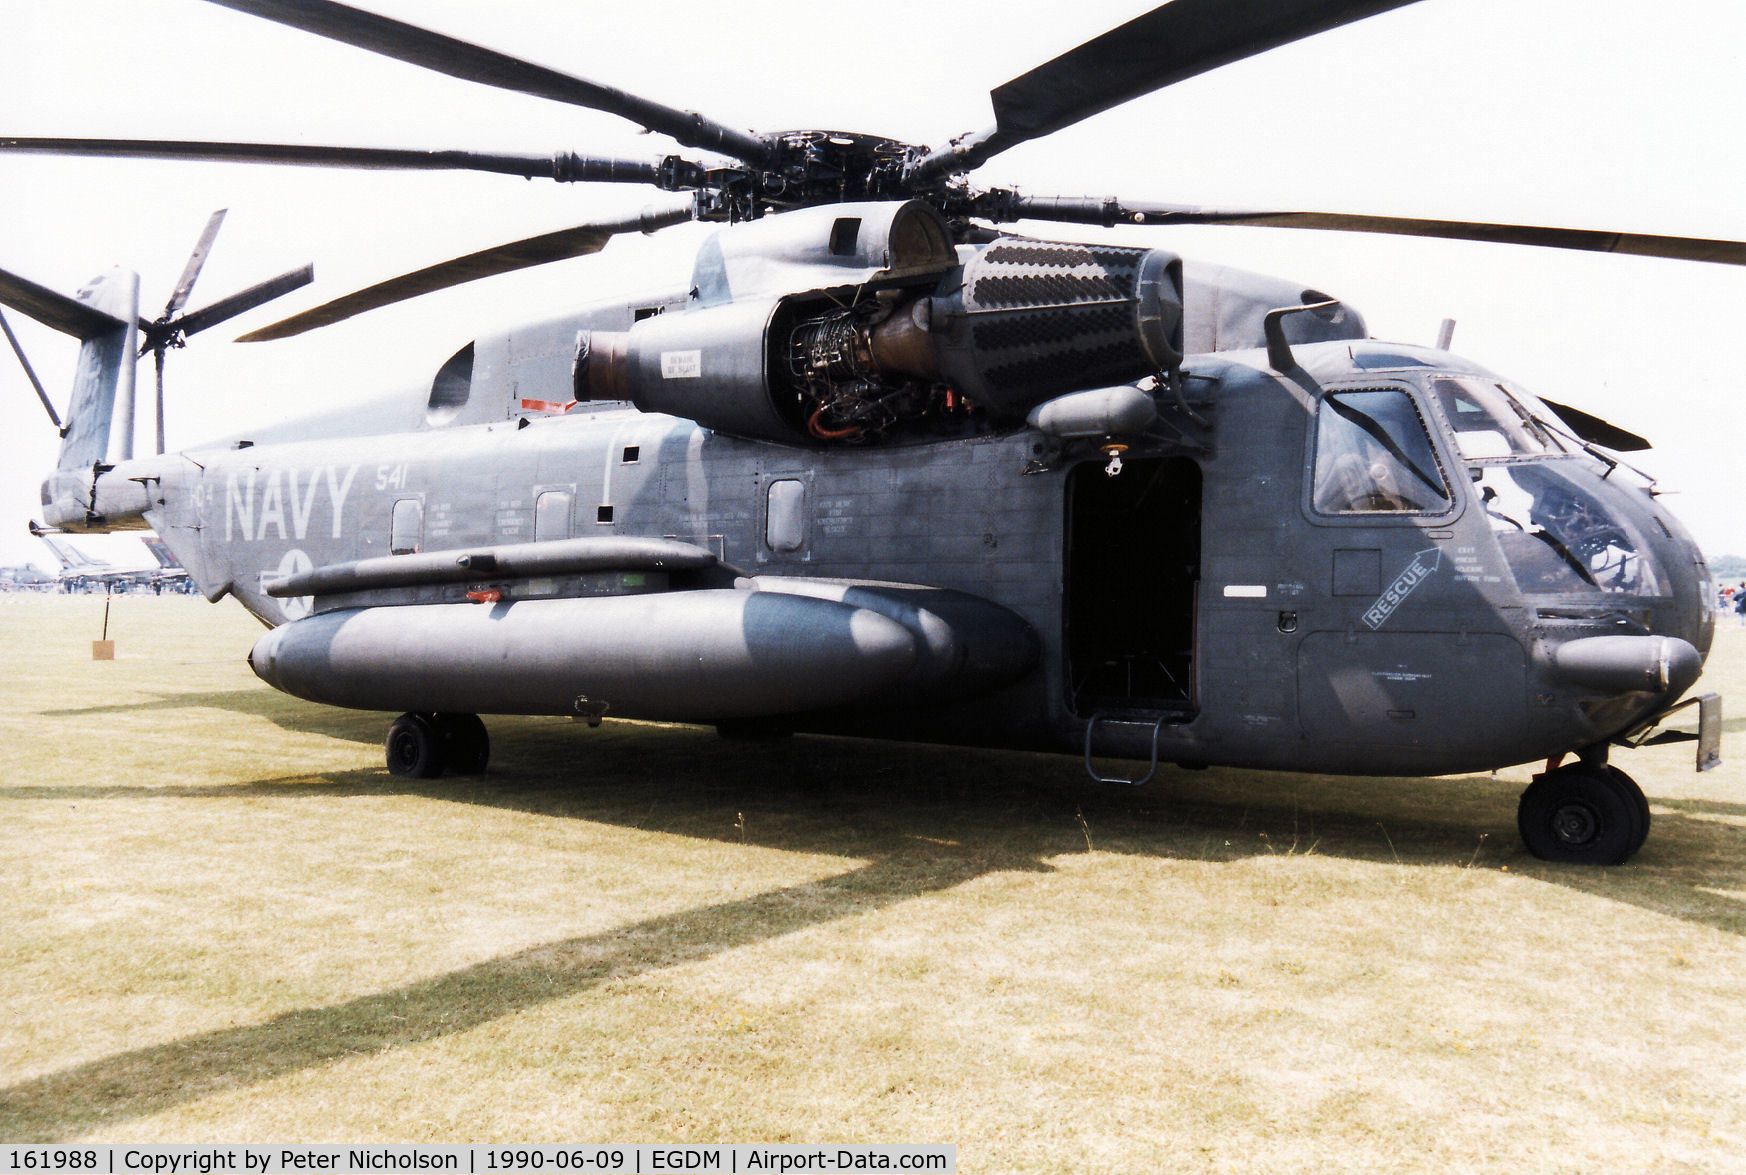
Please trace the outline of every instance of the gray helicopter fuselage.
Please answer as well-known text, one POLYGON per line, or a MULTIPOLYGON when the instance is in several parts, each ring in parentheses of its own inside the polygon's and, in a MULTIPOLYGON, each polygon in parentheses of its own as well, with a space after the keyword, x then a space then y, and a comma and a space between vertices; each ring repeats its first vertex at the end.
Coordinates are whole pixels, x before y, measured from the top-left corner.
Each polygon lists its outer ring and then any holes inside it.
MULTIPOLYGON (((1298 345, 1291 371, 1274 371, 1265 351, 1190 356, 1180 399, 1112 477, 1104 453, 1067 448, 1029 427, 899 446, 823 449, 728 437, 685 420, 614 404, 357 438, 237 446, 156 460, 151 520, 210 597, 230 593, 270 626, 305 618, 313 606, 348 615, 409 604, 503 614, 555 598, 639 594, 661 586, 637 574, 527 579, 469 601, 493 576, 414 590, 385 585, 317 600, 268 596, 262 582, 317 567, 603 537, 672 540, 711 552, 742 587, 801 580, 923 585, 990 602, 1021 619, 1037 646, 999 689, 905 701, 901 694, 780 714, 774 725, 874 736, 1065 751, 1091 746, 1101 754, 1327 772, 1441 774, 1543 759, 1605 739, 1664 709, 1696 677, 1632 685, 1613 664, 1604 690, 1558 662, 1558 648, 1587 638, 1669 636, 1708 651, 1707 577, 1694 545, 1655 498, 1581 451, 1489 459, 1527 483, 1545 469, 1614 523, 1634 578, 1609 585, 1555 571, 1525 591, 1523 558, 1505 552, 1507 533, 1427 382, 1433 376, 1495 378, 1449 354, 1361 341, 1298 345), (1447 499, 1416 511, 1334 512, 1317 503, 1317 422, 1329 396, 1353 389, 1403 394, 1421 417, 1447 499)), ((505 711, 564 709, 515 701, 505 711)), ((660 634, 622 632, 631 646, 660 634)))

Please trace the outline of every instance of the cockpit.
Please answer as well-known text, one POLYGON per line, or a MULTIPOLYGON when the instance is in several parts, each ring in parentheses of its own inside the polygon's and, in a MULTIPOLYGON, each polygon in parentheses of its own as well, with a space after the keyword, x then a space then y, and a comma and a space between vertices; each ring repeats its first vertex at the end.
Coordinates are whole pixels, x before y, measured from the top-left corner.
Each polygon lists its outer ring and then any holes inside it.
POLYGON ((1638 526, 1652 520, 1649 512, 1631 507, 1632 490, 1613 480, 1614 469, 1599 462, 1563 429, 1552 412, 1512 386, 1485 375, 1414 371, 1391 374, 1419 385, 1424 395, 1417 399, 1400 386, 1331 391, 1321 399, 1317 415, 1311 497, 1314 512, 1335 517, 1413 515, 1429 518, 1455 511, 1454 475, 1442 465, 1424 413, 1430 404, 1448 425, 1475 503, 1482 509, 1523 594, 1662 596, 1671 590, 1638 526))
POLYGON ((1537 416, 1508 385, 1480 377, 1438 375, 1427 380, 1428 387, 1449 422, 1480 503, 1521 590, 1527 595, 1603 593, 1642 596, 1666 595, 1667 586, 1628 512, 1618 500, 1625 491, 1598 475, 1576 445, 1564 442, 1549 414, 1537 416))

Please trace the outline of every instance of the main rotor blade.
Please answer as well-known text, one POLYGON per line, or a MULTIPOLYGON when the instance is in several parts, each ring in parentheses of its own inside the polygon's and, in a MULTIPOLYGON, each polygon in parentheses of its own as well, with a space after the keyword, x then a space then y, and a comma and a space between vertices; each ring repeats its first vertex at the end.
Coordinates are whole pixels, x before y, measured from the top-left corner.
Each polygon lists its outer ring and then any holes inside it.
POLYGON ((171 317, 184 305, 203 266, 226 214, 227 209, 220 209, 212 213, 195 248, 190 255, 183 272, 165 308, 164 317, 171 317))
POLYGON ((344 320, 373 309, 486 277, 600 251, 614 235, 634 231, 649 232, 694 218, 694 207, 689 204, 668 209, 652 209, 622 221, 585 224, 496 246, 386 280, 238 337, 239 342, 265 341, 288 337, 344 320))
POLYGON ((911 174, 916 185, 975 168, 995 154, 1171 84, 1324 31, 1413 3, 1417 0, 1174 0, 1099 36, 997 87, 991 94, 997 124, 992 128, 964 137, 922 159, 911 174))
MULTIPOLYGON (((459 150, 432 150, 316 145, 169 140, 98 139, 40 137, 2 137, 0 151, 78 156, 162 159, 208 162, 254 163, 384 170, 466 170, 572 182, 627 182, 662 185, 663 160, 585 156, 566 153, 547 155, 485 153, 459 150)), ((680 188, 692 177, 686 168, 702 169, 686 160, 673 160, 681 175, 680 188)))
POLYGON ((207 329, 312 282, 314 269, 311 264, 256 284, 179 318, 172 324, 185 336, 207 329))
POLYGON ((1739 265, 1746 265, 1746 242, 1727 240, 1524 225, 1320 212, 1222 209, 1089 198, 1016 197, 977 206, 977 213, 998 220, 1032 219, 1103 225, 1180 225, 1205 224, 1347 231, 1558 248, 1739 265))
POLYGON ((0 304, 15 309, 41 323, 69 335, 84 340, 103 334, 127 323, 78 299, 66 296, 8 271, 0 270, 0 304))
POLYGON ((465 80, 614 114, 690 146, 711 150, 746 162, 761 163, 770 157, 769 145, 751 134, 714 122, 695 112, 683 111, 449 36, 330 0, 207 0, 220 5, 465 80))

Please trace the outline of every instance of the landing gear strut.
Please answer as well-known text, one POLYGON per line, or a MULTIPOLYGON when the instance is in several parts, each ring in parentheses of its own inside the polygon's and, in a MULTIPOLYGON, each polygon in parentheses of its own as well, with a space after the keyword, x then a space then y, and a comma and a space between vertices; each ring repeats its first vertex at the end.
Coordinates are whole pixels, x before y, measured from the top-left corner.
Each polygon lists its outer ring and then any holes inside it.
POLYGON ((427 779, 440 777, 446 770, 459 775, 483 774, 489 758, 489 738, 484 724, 475 713, 408 713, 400 716, 390 726, 385 739, 385 755, 388 770, 396 776, 427 779))
POLYGON ((1603 763, 1576 763, 1553 769, 1535 777, 1522 796, 1518 808, 1518 826, 1523 840, 1534 857, 1563 863, 1609 865, 1624 863, 1641 847, 1649 831, 1650 815, 1647 801, 1637 784, 1620 769, 1603 763))

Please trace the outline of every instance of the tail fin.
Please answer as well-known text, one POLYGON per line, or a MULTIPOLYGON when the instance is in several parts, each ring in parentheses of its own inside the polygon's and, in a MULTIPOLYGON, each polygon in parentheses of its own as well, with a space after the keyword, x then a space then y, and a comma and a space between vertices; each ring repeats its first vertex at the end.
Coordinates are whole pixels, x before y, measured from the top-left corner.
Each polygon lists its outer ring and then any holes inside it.
POLYGON ((175 556, 170 551, 163 539, 155 536, 142 536, 141 540, 148 550, 157 560, 162 570, 182 570, 183 566, 175 556))
POLYGON ((94 559, 68 541, 59 531, 40 526, 33 521, 29 525, 30 533, 48 545, 60 562, 63 572, 75 573, 107 570, 111 567, 106 561, 94 559))
POLYGON ((57 466, 60 470, 83 469, 133 457, 135 378, 138 337, 138 275, 130 271, 116 269, 95 278, 79 291, 78 299, 112 319, 103 332, 84 336, 75 375, 72 398, 57 466))
POLYGON ((138 312, 138 274, 118 268, 95 277, 73 299, 7 272, 0 270, 0 302, 82 341, 57 470, 84 470, 132 457, 134 427, 135 373, 140 323, 138 312))

